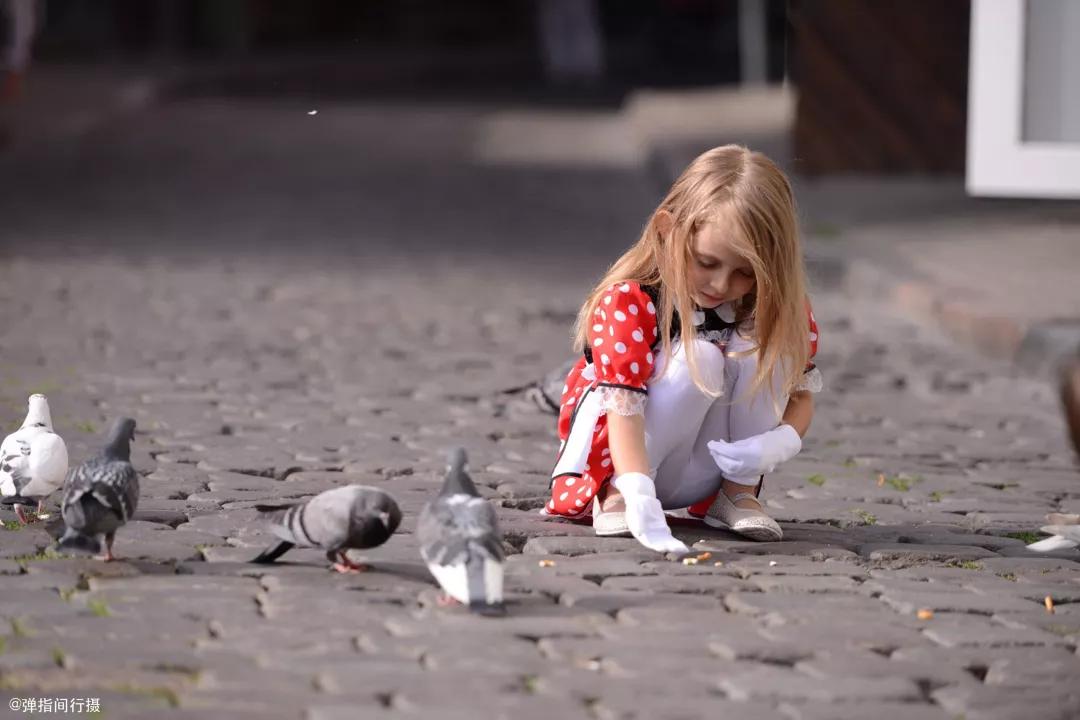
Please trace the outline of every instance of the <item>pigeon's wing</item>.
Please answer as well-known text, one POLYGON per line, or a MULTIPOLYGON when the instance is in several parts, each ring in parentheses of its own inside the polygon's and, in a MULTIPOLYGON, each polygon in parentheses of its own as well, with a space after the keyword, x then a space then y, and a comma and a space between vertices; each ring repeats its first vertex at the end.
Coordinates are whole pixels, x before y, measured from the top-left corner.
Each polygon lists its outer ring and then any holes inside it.
POLYGON ((484 556, 501 562, 504 556, 494 508, 483 498, 458 495, 437 498, 426 507, 419 521, 417 531, 422 556, 426 562, 438 565, 453 565, 463 563, 472 555, 484 556))
POLYGON ((302 522, 303 528, 292 528, 295 535, 301 538, 301 531, 315 546, 332 551, 348 548, 368 548, 377 546, 385 542, 400 520, 400 511, 390 496, 379 488, 361 485, 350 485, 322 492, 309 501, 297 520, 302 522))
POLYGON ((470 516, 473 528, 480 535, 479 544, 490 558, 502 562, 504 558, 501 534, 499 530, 496 512, 490 502, 481 498, 472 498, 469 504, 470 516))
POLYGON ((27 440, 10 436, 5 441, 3 449, 0 454, 0 494, 7 496, 21 495, 24 487, 32 480, 30 459, 31 451, 31 443, 27 440))
POLYGON ((121 524, 126 523, 133 515, 137 507, 139 495, 139 485, 138 476, 131 464, 124 461, 116 461, 107 464, 100 476, 96 478, 92 492, 93 496, 107 508, 116 513, 120 520, 121 524))
POLYGON ((137 507, 139 487, 137 474, 129 463, 122 461, 106 461, 96 458, 80 466, 72 473, 62 505, 65 521, 70 527, 79 528, 90 519, 84 517, 84 509, 79 507, 88 498, 116 517, 121 525, 130 519, 137 507), (71 512, 72 520, 68 517, 71 512))
POLYGON ((92 474, 99 463, 92 459, 74 468, 66 481, 61 506, 61 514, 67 527, 76 530, 80 530, 86 526, 86 519, 81 500, 92 490, 93 484, 92 474))
POLYGON ((31 450, 28 460, 31 481, 21 489, 21 494, 27 497, 45 497, 62 487, 68 468, 68 456, 65 443, 59 436, 51 432, 38 434, 31 442, 31 450))

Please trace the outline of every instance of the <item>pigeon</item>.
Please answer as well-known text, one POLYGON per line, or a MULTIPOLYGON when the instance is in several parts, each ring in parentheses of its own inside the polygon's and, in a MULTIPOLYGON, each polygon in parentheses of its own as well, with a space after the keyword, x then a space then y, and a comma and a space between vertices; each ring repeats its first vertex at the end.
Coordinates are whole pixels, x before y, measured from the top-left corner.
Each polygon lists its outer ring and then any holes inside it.
POLYGON ((132 517, 137 505, 139 493, 139 481, 137 473, 130 463, 130 442, 134 441, 135 420, 121 417, 112 426, 105 447, 96 455, 74 469, 66 485, 61 509, 66 528, 57 545, 60 550, 97 555, 101 549, 100 536, 104 535, 106 544, 105 561, 113 561, 112 546, 116 531, 132 517))
POLYGON ((335 570, 341 572, 357 572, 367 569, 364 565, 351 562, 345 553, 349 549, 365 549, 377 547, 387 541, 401 523, 402 515, 398 505, 389 494, 378 488, 362 485, 351 485, 325 491, 302 503, 255 506, 271 524, 272 533, 281 540, 251 561, 262 564, 271 563, 295 546, 324 549, 335 570))
POLYGON ((1027 545, 1027 549, 1039 552, 1049 552, 1074 548, 1080 546, 1080 515, 1071 514, 1051 513, 1045 518, 1049 524, 1041 528, 1042 532, 1051 535, 1051 537, 1027 545))
POLYGON ((465 450, 459 447, 451 455, 447 476, 439 495, 424 507, 419 518, 417 530, 421 555, 446 595, 439 601, 444 604, 456 601, 467 605, 471 611, 486 615, 504 615, 503 592, 504 554, 495 511, 492 505, 480 496, 465 467, 467 462, 465 450))
POLYGON ((29 522, 22 509, 23 505, 37 504, 37 513, 41 518, 45 498, 62 487, 68 468, 68 456, 66 446, 62 438, 53 431, 48 402, 43 394, 34 394, 29 397, 27 415, 20 429, 6 437, 0 447, 0 494, 5 505, 14 505, 16 515, 22 524, 29 522))
POLYGON ((542 378, 526 387, 524 396, 535 404, 542 412, 553 415, 558 415, 560 410, 560 403, 567 376, 578 360, 579 355, 564 362, 548 373, 542 378))

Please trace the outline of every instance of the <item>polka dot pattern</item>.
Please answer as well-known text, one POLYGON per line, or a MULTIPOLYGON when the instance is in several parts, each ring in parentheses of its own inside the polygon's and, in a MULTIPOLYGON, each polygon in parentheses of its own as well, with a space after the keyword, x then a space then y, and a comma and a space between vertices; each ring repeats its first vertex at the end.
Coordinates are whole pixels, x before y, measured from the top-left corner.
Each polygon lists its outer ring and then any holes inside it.
MULTIPOLYGON (((819 334, 818 328, 812 308, 808 299, 805 307, 807 307, 809 326, 809 356, 811 359, 817 354, 819 334)), ((811 369, 814 365, 811 363, 807 369, 811 369)))
POLYGON ((627 282, 611 286, 601 297, 598 309, 603 308, 602 320, 591 325, 588 335, 593 348, 602 346, 608 350, 596 358, 597 381, 644 389, 652 369, 651 362, 645 356, 651 351, 648 344, 656 339, 658 335, 654 304, 648 294, 636 283, 627 282), (604 343, 598 342, 603 337, 604 343))
MULTIPOLYGON (((571 419, 586 390, 598 383, 609 383, 628 387, 645 389, 653 368, 654 356, 649 346, 658 336, 655 306, 648 295, 637 283, 627 282, 612 286, 602 295, 587 334, 590 346, 594 348, 594 376, 583 377, 586 361, 582 356, 568 375, 562 398, 558 427, 560 442, 565 443, 571 432, 571 419)), ((591 511, 593 498, 602 486, 612 478, 614 468, 608 445, 607 418, 601 414, 592 430, 592 437, 588 455, 581 468, 581 474, 567 474, 554 478, 550 498, 546 506, 547 513, 572 518, 587 517, 591 511)))

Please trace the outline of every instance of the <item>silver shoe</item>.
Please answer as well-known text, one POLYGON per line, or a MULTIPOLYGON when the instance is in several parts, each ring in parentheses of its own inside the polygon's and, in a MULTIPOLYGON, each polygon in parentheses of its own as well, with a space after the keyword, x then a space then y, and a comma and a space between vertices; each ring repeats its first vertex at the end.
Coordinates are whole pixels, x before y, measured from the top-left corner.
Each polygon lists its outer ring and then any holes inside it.
POLYGON ((728 498, 721 490, 702 520, 708 525, 715 528, 728 529, 755 541, 774 542, 782 539, 783 533, 778 523, 760 509, 738 508, 735 503, 748 498, 757 501, 757 497, 753 493, 743 492, 738 493, 732 498, 728 498))

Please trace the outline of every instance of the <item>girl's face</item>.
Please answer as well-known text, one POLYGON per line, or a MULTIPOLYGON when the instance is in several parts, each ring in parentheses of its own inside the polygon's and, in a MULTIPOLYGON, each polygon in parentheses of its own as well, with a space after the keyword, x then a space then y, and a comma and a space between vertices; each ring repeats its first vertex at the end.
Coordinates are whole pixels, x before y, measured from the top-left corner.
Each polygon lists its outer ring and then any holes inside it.
POLYGON ((726 228, 726 223, 708 222, 698 228, 691 241, 690 281, 694 301, 702 308, 714 308, 725 303, 739 300, 755 288, 755 275, 749 262, 734 251, 730 240, 731 234, 726 228))

